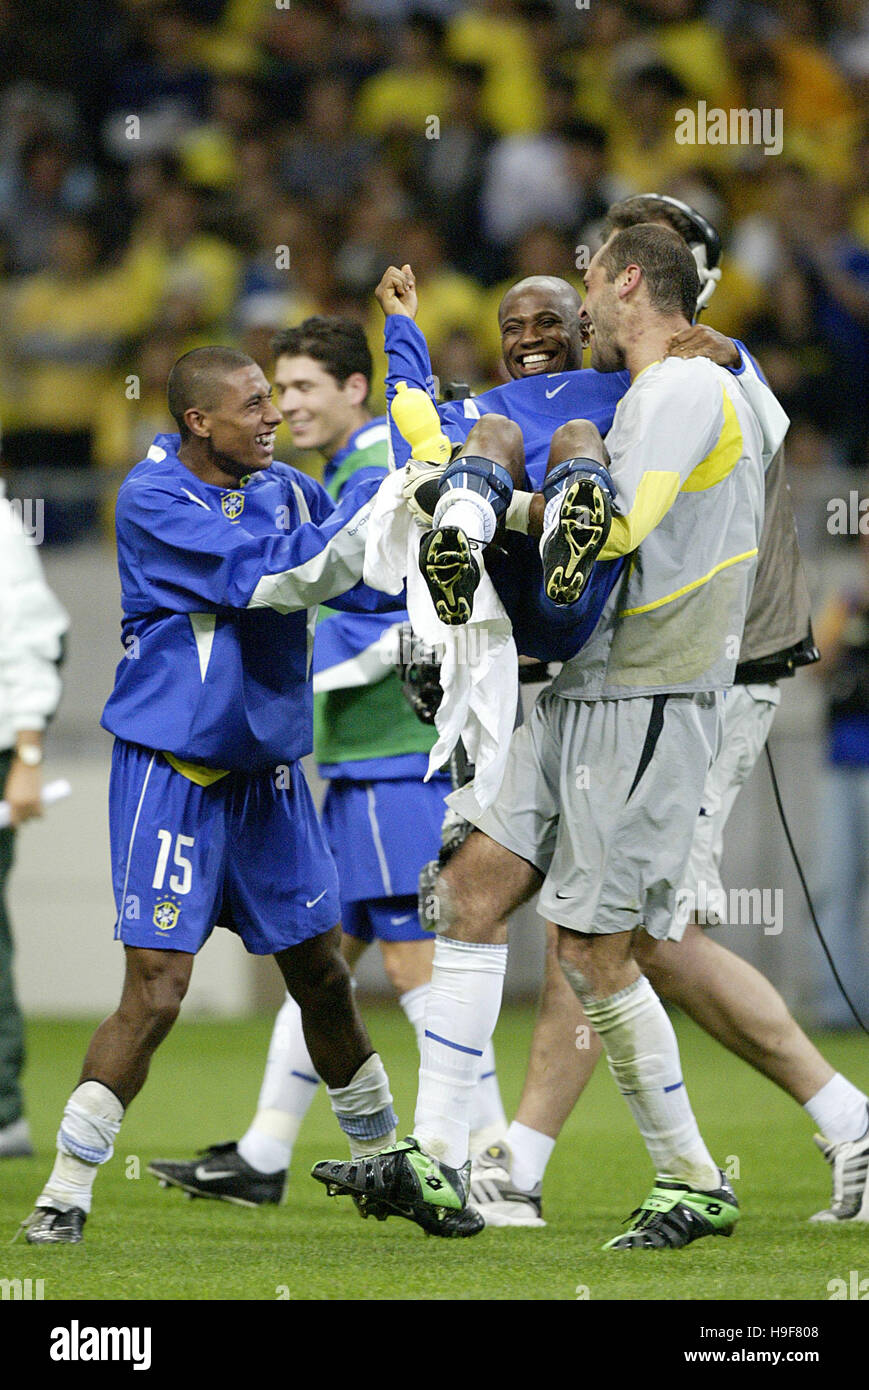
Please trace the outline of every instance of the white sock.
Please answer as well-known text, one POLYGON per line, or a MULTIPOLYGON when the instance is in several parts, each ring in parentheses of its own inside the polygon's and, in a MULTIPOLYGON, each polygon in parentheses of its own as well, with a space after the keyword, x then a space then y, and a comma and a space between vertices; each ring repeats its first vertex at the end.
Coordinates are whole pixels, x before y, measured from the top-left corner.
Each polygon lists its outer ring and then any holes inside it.
POLYGON ((238 1145, 238 1152, 249 1165, 264 1173, 284 1172, 289 1166, 293 1146, 302 1122, 315 1096, 319 1080, 310 1057, 304 1037, 299 1005, 288 995, 275 1020, 255 1117, 238 1145))
MULTIPOLYGON (((248 1129, 237 1145, 240 1156, 252 1167, 263 1174, 272 1174, 286 1171, 289 1166, 293 1148, 303 1117, 272 1109, 258 1109, 248 1129)), ((316 1088, 311 1087, 312 1094, 316 1088)))
POLYGON ((400 1006, 414 1029, 419 1050, 421 1054, 423 1044, 424 1026, 426 1003, 430 986, 427 982, 410 990, 401 995, 399 999, 400 1006))
POLYGON ((676 1037, 663 1006, 644 975, 606 1000, 581 999, 589 1020, 600 1037, 606 1051, 611 1072, 631 1110, 659 1177, 681 1181, 700 1190, 714 1190, 722 1184, 719 1171, 702 1139, 684 1086, 676 1037))
MULTIPOLYGON (((507 1128, 507 1119, 503 1108, 497 1075, 494 1047, 491 1040, 484 1049, 480 1067, 480 1076, 473 1093, 469 1117, 470 1133, 470 1148, 472 1153, 479 1152, 489 1144, 502 1138, 507 1128)), ((415 1031, 421 1055, 423 1047, 426 1003, 430 987, 428 983, 407 992, 400 997, 399 1002, 415 1031)))
POLYGON ((511 1176, 514 1186, 521 1191, 530 1192, 542 1181, 549 1159, 554 1149, 556 1140, 547 1135, 514 1121, 509 1127, 506 1138, 512 1157, 511 1176))
POLYGON ((443 526, 455 527, 464 531, 468 539, 484 543, 491 540, 495 532, 497 520, 492 504, 480 494, 462 489, 450 489, 438 502, 433 518, 433 529, 443 526))
POLYGON ((507 954, 507 946, 474 944, 439 936, 435 947, 434 964, 427 1005, 414 1133, 422 1148, 451 1167, 460 1168, 467 1160, 472 1096, 487 1043, 491 1040, 500 1008, 507 954))
POLYGON ((395 1143, 397 1119, 392 1108, 392 1098, 386 1073, 378 1053, 373 1053, 358 1069, 346 1086, 327 1090, 333 1110, 348 1139, 352 1157, 358 1157, 377 1152, 395 1143))
POLYGON ((479 1079, 472 1095, 469 1119, 472 1141, 472 1148, 476 1149, 503 1136, 507 1127, 507 1119, 503 1106, 497 1075, 494 1046, 491 1039, 484 1049, 480 1066, 479 1079))
POLYGON ((869 1128, 869 1098, 840 1074, 836 1073, 804 1106, 824 1137, 831 1143, 852 1141, 862 1138, 869 1128))
POLYGON ((99 1167, 111 1158, 124 1113, 123 1105, 114 1093, 98 1081, 88 1081, 78 1086, 67 1102, 57 1137, 58 1154, 51 1174, 36 1203, 37 1207, 54 1207, 63 1211, 77 1206, 88 1214, 91 1209, 93 1184, 99 1167))

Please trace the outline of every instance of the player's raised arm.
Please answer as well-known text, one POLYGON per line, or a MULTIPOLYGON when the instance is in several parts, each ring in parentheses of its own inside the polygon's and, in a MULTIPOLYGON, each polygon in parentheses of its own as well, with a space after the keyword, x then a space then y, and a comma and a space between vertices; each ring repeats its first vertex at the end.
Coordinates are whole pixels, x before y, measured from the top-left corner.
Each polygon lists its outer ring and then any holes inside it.
MULTIPOLYGON (((275 432, 282 419, 262 370, 248 355, 216 345, 185 353, 174 365, 167 384, 168 407, 178 425, 179 435, 158 435, 146 459, 131 472, 120 490, 117 509, 117 534, 125 611, 133 616, 163 608, 176 612, 263 607, 286 613, 311 607, 353 589, 361 580, 368 516, 380 475, 364 479, 335 507, 325 491, 304 475, 274 461, 275 432)), ((365 610, 395 605, 367 588, 355 605, 365 610)))
MULTIPOLYGON (((392 456, 396 468, 404 466, 411 455, 411 446, 392 414, 392 403, 401 387, 417 388, 427 393, 435 403, 437 393, 428 345, 424 335, 415 320, 419 304, 415 281, 410 264, 399 269, 393 266, 387 269, 374 293, 385 314, 384 335, 384 349, 387 357, 386 394, 392 456)), ((465 415, 462 405, 450 402, 437 407, 443 432, 453 444, 463 442, 475 421, 465 415)), ((418 450, 413 456, 420 458, 418 450)))
POLYGON ((740 367, 731 371, 745 398, 759 421, 763 435, 763 460, 765 469, 769 467, 771 461, 783 444, 790 422, 789 418, 769 387, 758 365, 744 344, 735 339, 734 345, 740 356, 740 367))
POLYGON ((738 370, 742 368, 742 359, 738 348, 732 339, 707 325, 699 323, 695 323, 674 333, 669 342, 667 356, 688 359, 703 355, 723 367, 738 370))
MULTIPOLYGON (((254 535, 239 525, 228 525, 222 512, 211 508, 192 491, 185 495, 166 485, 129 483, 121 491, 118 506, 119 550, 136 579, 138 606, 145 613, 157 606, 179 611, 268 608, 284 613, 314 606, 348 592, 360 582, 365 549, 366 521, 380 480, 376 476, 360 482, 334 507, 324 492, 319 503, 311 487, 296 483, 276 497, 274 509, 287 529, 286 534, 254 535)), ((384 595, 369 590, 370 598, 360 597, 361 608, 390 606, 384 595)))
POLYGON ((418 307, 418 299, 415 280, 409 263, 399 269, 393 266, 388 267, 375 290, 375 296, 380 304, 386 317, 400 315, 415 319, 418 307))

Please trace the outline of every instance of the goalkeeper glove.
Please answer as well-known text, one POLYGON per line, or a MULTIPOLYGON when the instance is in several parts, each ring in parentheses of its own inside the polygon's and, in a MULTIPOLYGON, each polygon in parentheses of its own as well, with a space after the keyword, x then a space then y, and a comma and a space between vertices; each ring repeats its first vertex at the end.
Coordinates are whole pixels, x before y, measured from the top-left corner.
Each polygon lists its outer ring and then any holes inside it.
POLYGON ((402 485, 402 494, 412 514, 426 527, 431 526, 433 515, 438 502, 440 482, 447 464, 432 463, 410 459, 402 471, 405 475, 402 485))

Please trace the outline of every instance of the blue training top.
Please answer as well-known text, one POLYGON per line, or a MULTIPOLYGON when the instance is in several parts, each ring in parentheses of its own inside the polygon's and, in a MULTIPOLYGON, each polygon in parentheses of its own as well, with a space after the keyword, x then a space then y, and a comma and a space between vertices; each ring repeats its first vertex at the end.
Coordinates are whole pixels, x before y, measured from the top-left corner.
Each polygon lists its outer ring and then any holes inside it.
POLYGON ((362 567, 364 519, 380 480, 376 473, 348 490, 337 507, 317 481, 278 461, 232 489, 202 483, 178 458, 179 435, 161 434, 120 486, 116 514, 124 654, 101 723, 116 736, 208 767, 253 772, 300 758, 312 750, 311 650, 316 606, 327 600, 335 607, 367 612, 400 609, 404 599, 379 593, 356 581, 362 567))

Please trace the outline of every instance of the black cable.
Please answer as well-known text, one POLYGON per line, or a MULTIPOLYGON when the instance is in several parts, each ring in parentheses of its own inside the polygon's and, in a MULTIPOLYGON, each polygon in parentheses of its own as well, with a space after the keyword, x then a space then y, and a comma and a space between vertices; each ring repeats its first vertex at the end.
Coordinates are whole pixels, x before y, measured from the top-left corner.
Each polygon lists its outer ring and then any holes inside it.
POLYGON ((775 798, 785 835, 804 893, 814 928, 836 983, 853 1016, 861 1030, 869 1036, 869 1028, 861 1017, 847 992, 836 967, 820 927, 798 855, 791 834, 784 810, 768 741, 765 750, 775 798))

